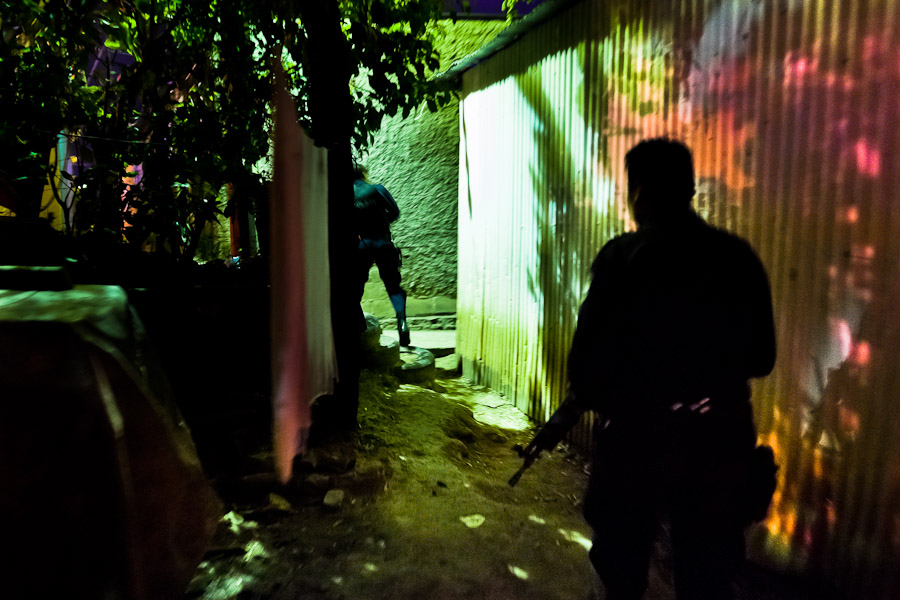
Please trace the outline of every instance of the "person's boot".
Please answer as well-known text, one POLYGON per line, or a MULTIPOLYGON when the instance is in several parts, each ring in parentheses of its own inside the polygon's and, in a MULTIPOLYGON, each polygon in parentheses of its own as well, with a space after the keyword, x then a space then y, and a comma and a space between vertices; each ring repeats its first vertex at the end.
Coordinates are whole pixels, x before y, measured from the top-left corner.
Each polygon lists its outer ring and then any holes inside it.
POLYGON ((408 347, 410 344, 410 337, 409 328, 406 315, 406 292, 401 289, 399 293, 390 294, 389 297, 396 313, 400 347, 408 347))
POLYGON ((408 347, 410 344, 410 332, 405 312, 405 311, 397 313, 397 322, 399 338, 399 345, 403 347, 408 347))

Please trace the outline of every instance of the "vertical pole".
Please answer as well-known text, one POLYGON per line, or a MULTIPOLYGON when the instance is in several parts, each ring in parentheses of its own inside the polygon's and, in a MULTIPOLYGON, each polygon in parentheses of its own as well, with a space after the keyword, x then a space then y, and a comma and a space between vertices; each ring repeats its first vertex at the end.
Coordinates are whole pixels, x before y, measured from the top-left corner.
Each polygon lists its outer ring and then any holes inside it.
POLYGON ((349 219, 352 208, 351 140, 352 108, 349 84, 351 57, 346 39, 340 27, 340 14, 337 0, 301 0, 300 7, 302 20, 308 37, 306 68, 310 83, 309 107, 312 125, 310 133, 315 143, 328 149, 329 232, 332 323, 338 367, 339 379, 333 396, 320 399, 314 408, 310 444, 320 443, 338 434, 353 432, 358 428, 357 416, 359 383, 358 332, 358 305, 354 296, 354 262, 356 246, 349 219))

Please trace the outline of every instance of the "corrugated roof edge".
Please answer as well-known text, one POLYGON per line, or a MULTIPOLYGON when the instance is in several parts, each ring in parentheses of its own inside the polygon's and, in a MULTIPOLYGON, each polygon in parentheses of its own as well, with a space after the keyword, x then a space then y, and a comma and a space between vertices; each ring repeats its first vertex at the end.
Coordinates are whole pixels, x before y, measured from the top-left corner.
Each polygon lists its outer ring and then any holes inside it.
POLYGON ((547 21, 562 11, 585 0, 547 0, 533 9, 529 14, 514 22, 481 48, 457 61, 444 71, 435 75, 433 79, 459 79, 463 73, 500 51, 509 46, 539 25, 547 21))

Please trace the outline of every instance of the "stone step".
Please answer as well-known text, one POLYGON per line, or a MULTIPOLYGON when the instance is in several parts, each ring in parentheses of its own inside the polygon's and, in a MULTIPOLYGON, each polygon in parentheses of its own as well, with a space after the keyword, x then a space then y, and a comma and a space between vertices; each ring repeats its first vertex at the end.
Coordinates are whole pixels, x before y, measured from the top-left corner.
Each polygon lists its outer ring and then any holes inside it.
MULTIPOLYGON (((417 330, 411 326, 410 336, 411 345, 428 349, 436 358, 444 357, 454 354, 456 349, 456 330, 417 330)), ((394 328, 390 329, 382 323, 383 330, 382 335, 390 337, 395 340, 399 340, 399 336, 398 331, 394 328)))
MULTIPOLYGON (((420 330, 455 330, 457 321, 456 315, 428 315, 426 316, 412 316, 408 317, 408 322, 411 329, 420 330)), ((396 318, 392 316, 388 317, 377 317, 383 329, 396 329, 396 318)))

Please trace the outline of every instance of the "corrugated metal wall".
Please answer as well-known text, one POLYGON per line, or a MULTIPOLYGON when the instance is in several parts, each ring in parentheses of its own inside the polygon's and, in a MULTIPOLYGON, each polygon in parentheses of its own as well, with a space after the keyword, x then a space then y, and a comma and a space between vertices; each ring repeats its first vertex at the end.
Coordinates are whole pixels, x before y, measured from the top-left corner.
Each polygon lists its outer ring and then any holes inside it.
MULTIPOLYGON (((769 519, 751 535, 752 553, 787 569, 818 572, 856 598, 900 598, 900 274, 900 3, 896 0, 713 0, 594 1, 578 4, 464 75, 461 115, 459 346, 466 375, 505 393, 539 422, 545 419, 563 396, 565 359, 593 257, 606 240, 630 226, 624 203, 623 153, 639 139, 665 134, 680 138, 693 149, 698 182, 697 211, 710 221, 744 236, 756 247, 770 274, 777 316, 779 359, 773 376, 756 383, 754 401, 761 437, 777 449, 781 481, 769 519)), ((574 436, 586 443, 587 425, 574 436)))

